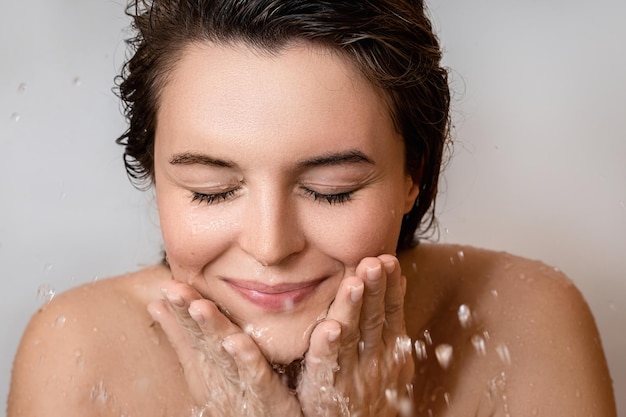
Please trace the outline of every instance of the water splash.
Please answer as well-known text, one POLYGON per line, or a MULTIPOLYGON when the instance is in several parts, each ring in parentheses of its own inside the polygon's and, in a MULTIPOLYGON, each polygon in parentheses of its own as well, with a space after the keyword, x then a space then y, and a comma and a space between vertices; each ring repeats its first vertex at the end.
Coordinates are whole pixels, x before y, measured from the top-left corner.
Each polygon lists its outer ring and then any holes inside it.
POLYGON ((427 356, 427 351, 426 342, 423 341, 419 339, 415 341, 414 345, 416 356, 418 360, 423 361, 427 359, 428 355, 427 356))
POLYGON ((482 336, 478 335, 473 335, 471 338, 471 342, 474 348, 478 355, 482 356, 486 356, 486 344, 485 340, 482 336))
POLYGON ((41 284, 37 289, 37 297, 40 303, 40 305, 43 305, 49 303, 54 297, 56 292, 55 291, 49 284, 41 284))
POLYGON ((496 351, 498 355, 498 356, 502 362, 506 365, 510 365, 511 363, 511 359, 509 350, 507 345, 503 343, 502 343, 498 345, 497 344, 496 351))
POLYGON ((106 404, 108 396, 108 392, 104 384, 103 380, 100 380, 97 384, 93 386, 90 392, 90 399, 94 402, 101 404, 106 404))
POLYGON ((471 311, 469 307, 465 304, 461 304, 458 310, 458 318, 460 323, 463 328, 468 328, 471 324, 471 311))
POLYGON ((433 343, 431 335, 429 330, 424 330, 423 335, 425 341, 428 345, 432 345, 433 343))
POLYGON ((448 344, 439 344, 435 349, 435 353, 437 360, 442 368, 445 370, 448 369, 451 364, 453 356, 453 347, 448 344))
POLYGON ((396 338, 396 341, 393 354, 394 360, 396 364, 405 364, 407 360, 407 355, 410 356, 412 352, 412 343, 411 339, 407 336, 401 336, 396 338))

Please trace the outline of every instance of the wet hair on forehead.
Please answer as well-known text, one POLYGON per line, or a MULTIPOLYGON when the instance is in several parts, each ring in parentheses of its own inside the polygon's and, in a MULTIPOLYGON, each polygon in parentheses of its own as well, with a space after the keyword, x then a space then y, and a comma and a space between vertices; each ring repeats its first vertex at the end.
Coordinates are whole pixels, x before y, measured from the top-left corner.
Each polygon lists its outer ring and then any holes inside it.
POLYGON ((133 37, 127 41, 132 53, 117 79, 118 93, 123 102, 128 128, 116 141, 125 147, 124 159, 128 176, 138 186, 147 186, 153 181, 154 169, 153 151, 160 92, 185 48, 192 43, 209 41, 224 44, 242 44, 267 53, 279 53, 288 46, 300 43, 310 43, 338 53, 352 62, 368 81, 382 91, 393 121, 404 142, 406 153, 405 163, 407 172, 421 188, 414 208, 404 217, 397 250, 412 246, 417 229, 422 236, 432 227, 434 219, 434 206, 443 151, 448 137, 450 96, 446 69, 441 66, 441 50, 421 0, 323 0, 319 1, 297 0, 134 0, 127 6, 127 13, 132 19, 133 37))

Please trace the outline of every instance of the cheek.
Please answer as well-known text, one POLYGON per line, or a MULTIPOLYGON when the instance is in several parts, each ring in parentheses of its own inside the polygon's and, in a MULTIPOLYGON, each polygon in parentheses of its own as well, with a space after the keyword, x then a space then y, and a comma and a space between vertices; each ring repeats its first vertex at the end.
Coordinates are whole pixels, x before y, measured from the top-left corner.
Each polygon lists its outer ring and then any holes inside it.
POLYGON ((348 267, 355 267, 363 258, 388 253, 395 254, 403 214, 402 207, 398 208, 397 204, 379 203, 374 204, 369 201, 356 201, 343 209, 341 214, 336 215, 333 219, 318 225, 317 242, 324 252, 340 260, 348 267))
POLYGON ((233 235, 233 224, 231 216, 208 216, 206 207, 188 203, 177 203, 173 201, 159 202, 159 212, 163 239, 168 259, 172 267, 199 272, 207 262, 215 258, 226 249, 228 237, 233 235))

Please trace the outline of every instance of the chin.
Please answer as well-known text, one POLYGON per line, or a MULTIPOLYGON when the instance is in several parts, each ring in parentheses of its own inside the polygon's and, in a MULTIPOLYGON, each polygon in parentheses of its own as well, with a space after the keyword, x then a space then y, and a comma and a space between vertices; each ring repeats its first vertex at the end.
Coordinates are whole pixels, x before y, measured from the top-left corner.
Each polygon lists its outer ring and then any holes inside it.
POLYGON ((316 325, 320 321, 318 317, 296 317, 289 315, 281 317, 266 318, 267 320, 243 323, 238 323, 255 341, 268 362, 274 365, 288 365, 303 358, 309 347, 311 334, 316 325))

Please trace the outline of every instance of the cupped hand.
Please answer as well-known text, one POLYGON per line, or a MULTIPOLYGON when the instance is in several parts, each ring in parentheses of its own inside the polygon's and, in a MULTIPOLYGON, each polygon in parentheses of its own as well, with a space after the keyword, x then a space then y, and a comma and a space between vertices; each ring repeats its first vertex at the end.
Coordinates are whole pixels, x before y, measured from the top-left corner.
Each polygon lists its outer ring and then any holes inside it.
POLYGON ((305 417, 328 417, 367 416, 386 417, 411 414, 411 399, 414 368, 411 340, 406 334, 404 318, 404 296, 406 288, 406 278, 402 276, 398 260, 389 254, 373 258, 367 258, 361 261, 354 276, 344 279, 325 321, 321 322, 312 333, 309 350, 305 357, 303 375, 298 388, 298 396, 305 417))
POLYGON ((214 303, 204 298, 191 286, 172 279, 162 286, 164 299, 152 302, 148 307, 150 314, 160 325, 174 349, 184 372, 188 387, 195 404, 194 417, 258 416, 297 417, 302 415, 301 408, 295 394, 289 391, 278 375, 271 367, 252 338, 220 312, 214 303))

